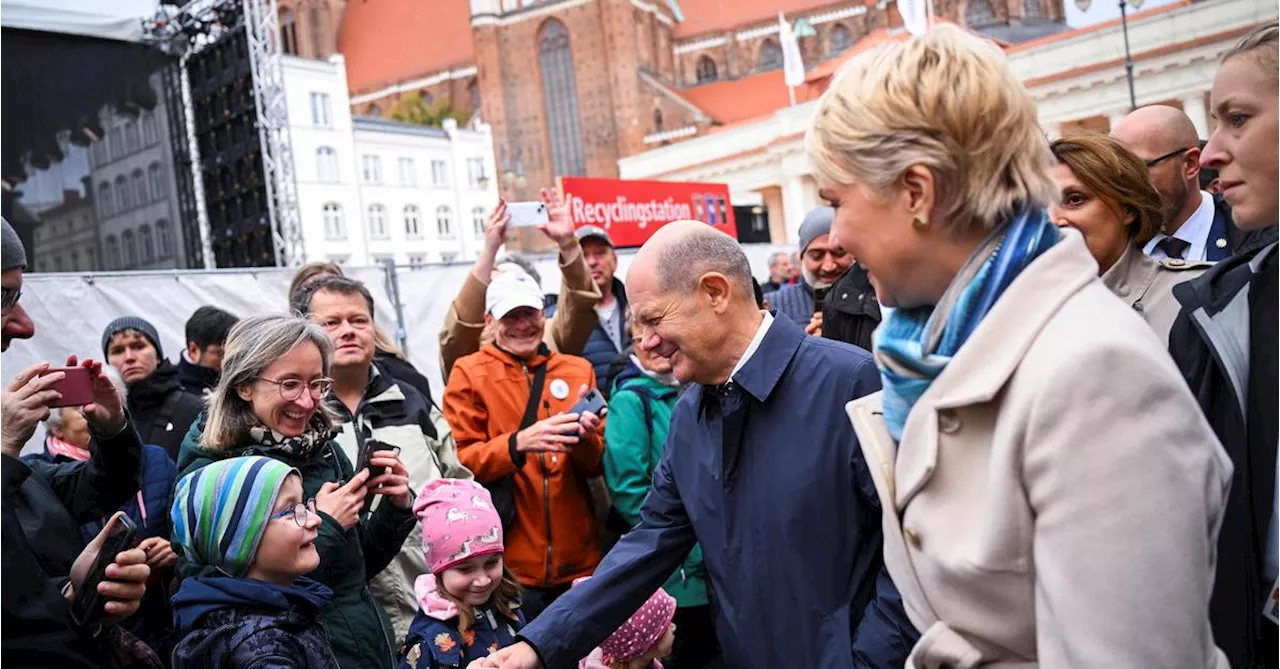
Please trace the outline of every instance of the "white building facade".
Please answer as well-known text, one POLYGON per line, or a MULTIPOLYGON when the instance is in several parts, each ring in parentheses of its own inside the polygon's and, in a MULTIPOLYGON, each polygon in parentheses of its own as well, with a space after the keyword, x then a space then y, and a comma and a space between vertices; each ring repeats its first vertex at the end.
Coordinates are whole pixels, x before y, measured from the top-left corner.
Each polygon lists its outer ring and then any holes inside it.
MULTIPOLYGON (((820 203, 811 165, 804 151, 803 138, 817 105, 816 101, 788 107, 754 121, 743 122, 720 131, 628 157, 619 161, 620 178, 726 183, 730 188, 733 205, 758 205, 766 210, 773 242, 794 244, 801 220, 807 211, 820 203)), ((1277 19, 1277 6, 1273 0, 1206 0, 1201 2, 1169 4, 1130 17, 1128 29, 1133 60, 1136 105, 1167 104, 1183 108, 1204 138, 1212 131, 1206 102, 1221 55, 1253 27, 1277 19)), ((1077 129, 1105 131, 1130 110, 1129 90, 1125 72, 1122 27, 1117 20, 1030 41, 1007 50, 1010 64, 1037 102, 1041 123, 1050 136, 1077 129)))
POLYGON ((482 246, 484 216, 496 205, 498 197, 490 129, 481 123, 474 129, 460 128, 450 119, 440 129, 369 117, 351 117, 344 60, 340 54, 325 61, 286 56, 283 60, 292 149, 304 246, 308 261, 325 260, 354 265, 390 263, 408 265, 473 260, 482 246))

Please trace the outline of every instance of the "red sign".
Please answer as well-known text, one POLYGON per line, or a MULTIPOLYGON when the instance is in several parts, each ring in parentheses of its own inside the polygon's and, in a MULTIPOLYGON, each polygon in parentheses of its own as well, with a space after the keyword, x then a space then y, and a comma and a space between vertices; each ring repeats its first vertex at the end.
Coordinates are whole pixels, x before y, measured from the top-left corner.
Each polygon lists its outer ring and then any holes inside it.
POLYGON ((633 247, 642 245, 657 229, 670 222, 680 220, 700 220, 737 239, 737 231, 728 188, 725 184, 607 179, 597 178, 563 177, 561 183, 575 227, 593 225, 606 230, 617 247, 633 247))

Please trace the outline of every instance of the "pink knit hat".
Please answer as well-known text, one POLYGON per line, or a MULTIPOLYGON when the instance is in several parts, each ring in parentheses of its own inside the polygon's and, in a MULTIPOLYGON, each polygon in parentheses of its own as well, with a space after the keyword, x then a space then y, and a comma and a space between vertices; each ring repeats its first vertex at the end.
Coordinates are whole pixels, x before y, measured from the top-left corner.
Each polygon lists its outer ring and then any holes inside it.
POLYGON ((437 479, 427 483, 413 505, 414 514, 421 520, 425 557, 432 574, 438 574, 452 566, 476 556, 503 552, 503 535, 500 517, 494 508, 490 494, 483 486, 470 480, 450 479, 437 479))
MULTIPOLYGON (((615 661, 626 662, 640 657, 651 650, 662 637, 672 622, 677 608, 675 598, 659 588, 642 607, 599 646, 603 653, 602 662, 607 665, 615 661)), ((582 577, 574 581, 575 586, 591 577, 582 577)))

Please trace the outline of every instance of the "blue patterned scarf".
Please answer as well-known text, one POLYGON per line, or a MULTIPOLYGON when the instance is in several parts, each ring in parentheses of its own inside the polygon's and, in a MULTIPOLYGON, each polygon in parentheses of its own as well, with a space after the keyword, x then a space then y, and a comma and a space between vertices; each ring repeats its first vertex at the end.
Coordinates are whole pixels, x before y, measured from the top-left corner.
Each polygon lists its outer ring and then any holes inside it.
POLYGON ((884 321, 874 334, 875 359, 882 375, 884 418, 891 435, 899 442, 911 409, 966 341, 1005 290, 1029 264, 1059 241, 1061 234, 1041 210, 1019 213, 1010 224, 988 236, 960 270, 936 306, 905 309, 885 309, 884 321))

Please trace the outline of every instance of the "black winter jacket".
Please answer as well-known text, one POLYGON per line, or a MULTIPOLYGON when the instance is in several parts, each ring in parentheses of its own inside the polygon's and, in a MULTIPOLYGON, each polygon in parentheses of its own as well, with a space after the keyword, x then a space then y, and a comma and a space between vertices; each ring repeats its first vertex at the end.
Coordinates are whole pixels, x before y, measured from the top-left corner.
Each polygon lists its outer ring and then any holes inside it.
POLYGON ((71 620, 70 606, 62 592, 75 559, 85 547, 79 526, 110 514, 134 497, 140 486, 142 445, 131 423, 121 433, 109 438, 93 440, 90 460, 63 464, 39 462, 26 463, 8 456, 0 456, 0 474, 3 482, 1 506, 3 537, 0 564, 3 573, 0 665, 30 667, 101 667, 106 663, 99 649, 99 640, 71 620))
POLYGON ((178 380, 183 391, 202 399, 206 391, 213 389, 218 383, 221 373, 217 370, 190 363, 183 354, 179 359, 177 370, 178 380))
POLYGON ((204 400, 182 390, 178 377, 177 368, 167 360, 162 360, 153 374, 143 380, 129 385, 128 406, 142 443, 160 446, 176 461, 183 440, 190 426, 204 409, 204 400))
POLYGON ((439 407, 434 401, 428 379, 417 370, 411 363, 388 352, 378 350, 375 354, 374 362, 393 378, 409 385, 422 394, 429 406, 439 407))
POLYGON ((1209 612, 1215 641, 1236 669, 1276 665, 1276 626, 1261 616, 1270 583, 1262 573, 1269 527, 1272 518, 1277 471, 1277 416, 1274 409, 1277 378, 1275 361, 1276 315, 1274 297, 1269 310, 1255 303, 1254 296, 1268 277, 1274 290, 1277 246, 1273 243, 1259 251, 1233 256, 1194 280, 1174 287, 1173 293, 1183 307, 1168 336, 1170 352, 1235 467, 1230 494, 1219 535, 1216 572, 1209 612), (1271 389, 1258 397, 1269 410, 1260 415, 1253 413, 1255 389, 1271 389))
POLYGON ((332 595, 330 589, 310 579, 300 578, 291 586, 282 586, 249 579, 223 576, 200 576, 185 580, 173 599, 176 625, 183 636, 171 655, 173 669, 338 669, 338 663, 326 640, 318 615, 332 595))
POLYGON ((824 304, 822 334, 825 338, 852 344, 869 352, 872 348, 872 334, 881 322, 881 314, 875 291, 869 279, 867 271, 855 263, 831 288, 824 304))

